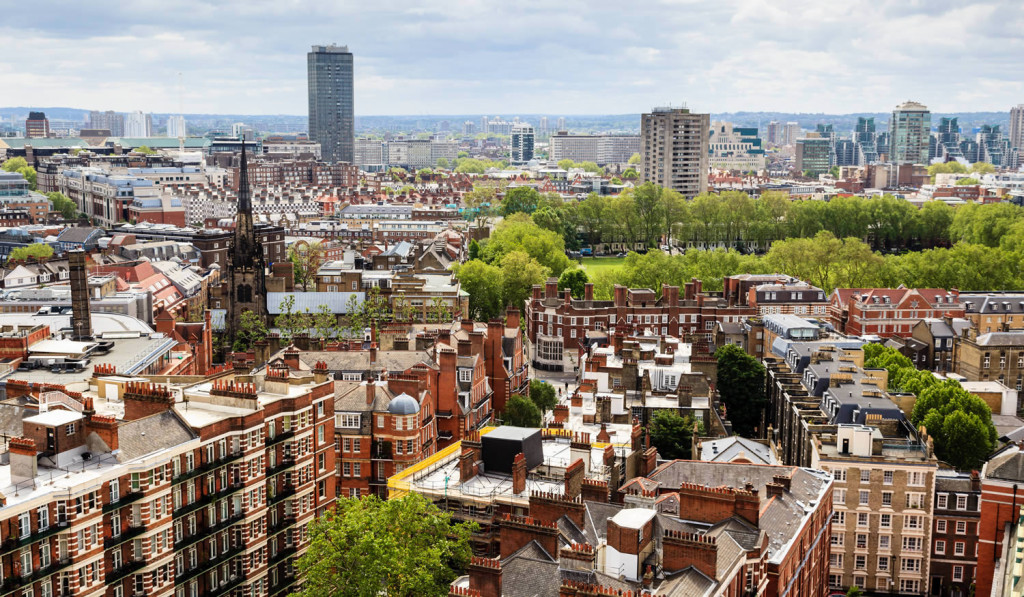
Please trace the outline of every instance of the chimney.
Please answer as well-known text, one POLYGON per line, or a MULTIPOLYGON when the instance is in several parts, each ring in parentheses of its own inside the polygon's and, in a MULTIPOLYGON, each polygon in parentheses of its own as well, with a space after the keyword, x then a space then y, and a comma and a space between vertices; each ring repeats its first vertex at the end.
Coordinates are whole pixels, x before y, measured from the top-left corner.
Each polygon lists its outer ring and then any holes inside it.
POLYGON ((614 295, 614 305, 617 307, 622 307, 626 306, 628 289, 627 287, 616 284, 613 291, 614 295))
POLYGON ((697 534, 675 531, 666 531, 662 539, 663 553, 663 568, 667 574, 676 572, 692 566, 707 577, 713 579, 717 579, 717 546, 715 538, 697 534))
POLYGON ((370 380, 364 382, 366 390, 366 405, 372 405, 375 399, 376 385, 374 381, 370 380))
POLYGON ((663 286, 662 289, 663 302, 669 306, 674 306, 678 304, 679 300, 679 288, 676 286, 663 286))
POLYGON ((283 359, 285 363, 292 369, 296 370, 300 369, 300 362, 298 349, 292 345, 285 351, 283 359))
POLYGON ((460 483, 464 483, 476 476, 479 471, 479 463, 480 453, 478 449, 468 446, 464 440, 462 452, 459 459, 460 483))
POLYGON ((972 470, 970 475, 971 491, 974 492, 981 492, 981 485, 979 472, 976 470, 972 470))
POLYGON ((584 287, 584 300, 589 301, 594 301, 594 283, 586 283, 584 287))
POLYGON ((458 355, 463 357, 471 355, 471 342, 468 340, 459 339, 457 342, 457 347, 458 355))
POLYGON ((469 579, 469 588, 480 591, 480 595, 491 596, 502 596, 502 573, 499 559, 485 558, 472 556, 468 569, 469 579))
POLYGON ((16 484, 29 480, 34 480, 37 474, 37 456, 35 442, 32 438, 16 437, 10 440, 8 445, 11 483, 16 484))
POLYGON ((174 397, 166 387, 147 382, 127 382, 123 399, 125 411, 122 421, 132 421, 170 410, 174 402, 174 397))
POLYGON ((520 325, 520 313, 519 309, 513 307, 509 307, 506 312, 506 318, 505 327, 512 328, 518 328, 520 325))
POLYGON ((623 338, 622 334, 616 331, 612 335, 612 341, 613 353, 617 355, 621 355, 623 344, 623 338))
POLYGON ((554 278, 548 278, 545 285, 545 299, 557 299, 557 280, 554 278))
POLYGON ((564 475, 564 493, 567 499, 575 499, 581 495, 582 487, 582 483, 585 471, 585 466, 582 459, 577 459, 566 468, 564 475))
MULTIPOLYGON (((117 420, 113 416, 99 415, 94 414, 88 420, 86 426, 87 432, 95 433, 98 438, 105 444, 104 452, 111 452, 119 449, 118 436, 117 430, 118 426, 117 420)), ((91 444, 90 440, 87 437, 87 445, 91 444)), ((90 448, 95 452, 102 451, 93 449, 90 445, 90 448)))
POLYGON ((91 320, 89 299, 88 274, 86 263, 86 253, 82 250, 68 251, 69 267, 69 274, 72 296, 72 327, 74 340, 87 340, 92 338, 91 320))
POLYGON ((512 469, 512 489, 514 494, 519 494, 525 491, 526 485, 527 470, 525 457, 520 451, 514 458, 512 469))
POLYGON ((371 341, 369 349, 369 356, 371 365, 376 364, 377 360, 377 347, 376 343, 371 341))
POLYGON ((596 566, 596 553, 592 545, 588 543, 574 543, 561 548, 558 555, 559 567, 568 570, 594 571, 596 566))
POLYGON ((532 300, 539 300, 543 298, 543 287, 538 284, 532 286, 532 300))
POLYGON ((314 383, 318 384, 323 383, 329 379, 329 371, 325 361, 318 361, 313 368, 314 379, 314 383))
POLYGON ((484 332, 474 331, 470 333, 471 354, 474 355, 484 356, 484 342, 485 336, 484 332))

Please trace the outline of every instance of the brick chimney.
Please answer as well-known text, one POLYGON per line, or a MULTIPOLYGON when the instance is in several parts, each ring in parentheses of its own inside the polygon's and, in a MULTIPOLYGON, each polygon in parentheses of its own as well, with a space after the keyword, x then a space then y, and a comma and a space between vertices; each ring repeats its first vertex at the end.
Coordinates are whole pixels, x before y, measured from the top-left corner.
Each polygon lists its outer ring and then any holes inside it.
POLYGON ((327 365, 325 361, 317 361, 313 369, 314 379, 314 383, 320 384, 328 380, 330 374, 327 365))
POLYGON ((464 440, 461 454, 459 458, 459 462, 460 482, 463 483, 476 476, 479 471, 479 467, 480 453, 479 449, 467 445, 464 440))
POLYGON ((375 398, 376 390, 376 384, 373 380, 369 380, 364 382, 366 394, 366 404, 369 405, 373 404, 375 398))
POLYGON ((506 513, 499 523, 500 558, 504 558, 514 553, 530 542, 536 540, 544 550, 554 558, 558 552, 558 539, 559 533, 556 522, 544 522, 528 516, 516 516, 506 513))
POLYGON ((594 283, 586 283, 584 287, 584 300, 589 301, 594 301, 594 283))
POLYGON ((471 350, 472 346, 470 340, 459 339, 457 342, 457 348, 458 356, 465 357, 471 355, 471 350))
POLYGON ((592 545, 588 543, 575 543, 562 547, 559 552, 559 567, 563 569, 574 570, 594 571, 596 566, 596 553, 592 545))
POLYGON ((123 421, 132 421, 170 410, 174 403, 173 394, 166 387, 146 382, 128 382, 125 387, 125 392, 123 398, 125 409, 123 421))
POLYGON ((545 284, 545 299, 558 299, 557 283, 557 279, 553 278, 548 278, 545 284))
POLYGON ((976 470, 972 470, 970 475, 971 491, 974 492, 981 492, 981 485, 979 472, 976 470))
POLYGON ((512 468, 512 485, 514 494, 519 494, 525 491, 526 485, 527 469, 525 457, 522 453, 518 453, 514 458, 512 468))
POLYGON ((502 571, 499 559, 484 558, 472 556, 468 569, 469 579, 469 588, 479 591, 481 595, 492 596, 498 596, 502 595, 502 571))
POLYGON ((662 538, 663 556, 663 567, 666 573, 673 573, 692 566, 710 579, 717 579, 717 546, 715 538, 697 534, 668 530, 662 538))
POLYGON ((476 331, 472 331, 470 335, 471 355, 480 355, 482 358, 484 354, 484 344, 485 336, 484 332, 476 331))
POLYGON ((98 438, 106 445, 107 451, 119 450, 118 435, 117 431, 118 427, 117 421, 113 416, 99 415, 92 415, 86 424, 87 433, 95 433, 98 438))
POLYGON ((581 495, 582 487, 582 481, 584 477, 585 470, 585 466, 582 459, 577 459, 566 468, 564 475, 564 492, 566 497, 570 499, 576 499, 581 495))
POLYGON ((520 325, 520 312, 518 308, 511 307, 506 310, 506 318, 505 327, 512 328, 518 328, 520 325))
POLYGON ((547 522, 555 522, 564 515, 574 522, 580 529, 584 528, 586 511, 583 501, 579 498, 571 499, 564 495, 546 492, 531 491, 529 499, 529 513, 533 518, 547 522))

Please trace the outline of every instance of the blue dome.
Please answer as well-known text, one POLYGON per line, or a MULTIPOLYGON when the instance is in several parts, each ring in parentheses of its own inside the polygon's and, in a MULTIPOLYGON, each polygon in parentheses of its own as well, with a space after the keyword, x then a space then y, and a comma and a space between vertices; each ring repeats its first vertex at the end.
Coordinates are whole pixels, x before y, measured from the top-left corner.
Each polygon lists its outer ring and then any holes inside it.
POLYGON ((412 397, 407 394, 402 393, 391 401, 388 407, 388 412, 397 415, 411 415, 419 412, 420 406, 418 402, 412 397))

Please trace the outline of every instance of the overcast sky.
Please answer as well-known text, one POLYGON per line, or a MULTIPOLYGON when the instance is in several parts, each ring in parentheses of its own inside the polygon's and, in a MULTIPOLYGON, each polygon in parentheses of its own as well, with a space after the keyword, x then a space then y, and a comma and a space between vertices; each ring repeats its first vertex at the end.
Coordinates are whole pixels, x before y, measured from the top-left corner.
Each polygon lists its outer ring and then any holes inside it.
POLYGON ((306 114, 306 54, 312 44, 348 44, 355 56, 355 105, 357 114, 591 114, 636 113, 669 103, 707 112, 768 111, 844 113, 887 110, 910 98, 941 112, 1003 110, 1024 101, 1024 10, 1020 0, 977 2, 946 0, 642 0, 638 2, 591 0, 417 0, 272 0, 81 2, 0 0, 0 33, 8 48, 0 59, 0 105, 178 112, 178 72, 182 73, 185 113, 306 114))

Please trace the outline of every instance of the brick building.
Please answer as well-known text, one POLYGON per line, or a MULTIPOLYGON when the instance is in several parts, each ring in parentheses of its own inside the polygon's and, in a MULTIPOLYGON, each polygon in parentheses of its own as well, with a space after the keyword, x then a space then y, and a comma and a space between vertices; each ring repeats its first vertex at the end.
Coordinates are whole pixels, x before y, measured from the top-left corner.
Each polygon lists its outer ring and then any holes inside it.
POLYGON ((1020 489, 1024 482, 1024 450, 1018 444, 1009 444, 1002 449, 985 464, 981 472, 981 497, 975 590, 974 595, 997 595, 1004 576, 1012 571, 1012 563, 1009 551, 1013 546, 1014 532, 1024 499, 1020 489))
POLYGON ((884 338, 897 337, 906 338, 912 334, 913 327, 919 320, 927 318, 965 317, 965 306, 957 290, 931 289, 909 289, 901 287, 896 289, 881 288, 859 289, 843 288, 834 290, 829 299, 829 315, 836 330, 847 335, 876 335, 884 338))
POLYGON ((751 307, 727 304, 723 298, 702 294, 702 282, 695 279, 685 284, 683 296, 675 286, 663 286, 661 296, 649 289, 632 289, 615 285, 613 300, 593 300, 593 284, 586 284, 583 299, 572 299, 568 291, 558 292, 557 280, 550 278, 544 286, 535 285, 526 306, 527 336, 532 346, 531 357, 535 368, 560 371, 578 366, 580 352, 591 341, 606 341, 611 330, 639 334, 648 331, 655 335, 671 335, 680 337, 698 335, 710 341, 713 336, 716 323, 720 321, 739 321, 746 316, 754 314, 751 307))
POLYGON ((958 338, 955 347, 955 358, 956 372, 971 381, 997 381, 1019 391, 1024 387, 1024 330, 993 332, 978 334, 976 329, 969 329, 966 334, 958 338))
POLYGON ((959 474, 944 472, 935 476, 935 493, 933 539, 930 547, 931 553, 930 584, 929 594, 944 597, 967 597, 975 577, 975 571, 978 561, 978 545, 981 497, 981 483, 978 471, 967 474, 959 474))

